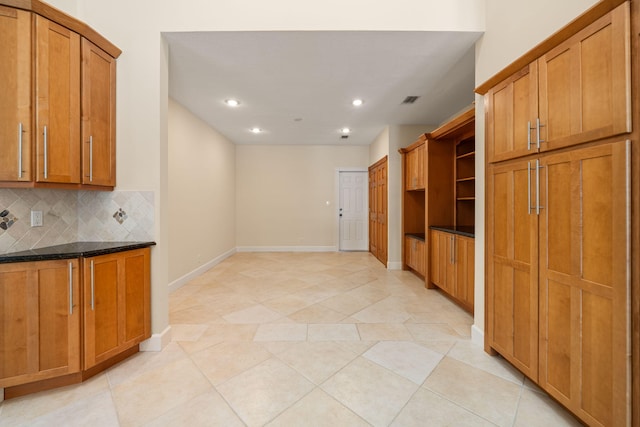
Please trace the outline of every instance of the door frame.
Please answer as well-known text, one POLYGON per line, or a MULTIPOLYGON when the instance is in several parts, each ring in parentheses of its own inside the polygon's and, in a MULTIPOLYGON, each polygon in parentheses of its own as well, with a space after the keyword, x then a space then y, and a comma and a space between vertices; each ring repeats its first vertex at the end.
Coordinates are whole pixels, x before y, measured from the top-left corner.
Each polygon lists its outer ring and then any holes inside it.
MULTIPOLYGON (((368 167, 340 167, 335 169, 335 192, 334 190, 335 198, 335 206, 334 211, 335 225, 336 247, 338 252, 342 251, 340 244, 340 219, 339 215, 340 203, 340 172, 360 172, 365 173, 368 181, 368 167)), ((367 251, 369 246, 369 219, 367 214, 367 220, 365 221, 366 229, 365 231, 367 251)), ((368 211, 369 196, 368 191, 368 184, 367 186, 367 191, 364 192, 364 201, 368 211)))

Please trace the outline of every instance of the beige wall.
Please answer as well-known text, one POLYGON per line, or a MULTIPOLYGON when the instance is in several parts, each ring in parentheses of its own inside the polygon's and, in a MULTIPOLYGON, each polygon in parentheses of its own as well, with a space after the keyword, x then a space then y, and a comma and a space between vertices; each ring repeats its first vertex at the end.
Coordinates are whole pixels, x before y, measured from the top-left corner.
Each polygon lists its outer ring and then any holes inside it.
POLYGON ((312 250, 333 250, 337 249, 336 168, 366 168, 368 164, 368 146, 305 146, 283 145, 274 146, 238 145, 236 149, 237 214, 236 233, 238 250, 277 248, 306 247, 312 250))
POLYGON ((376 138, 369 146, 369 166, 375 163, 381 159, 389 154, 389 128, 387 125, 376 138))
MULTIPOLYGON (((526 2, 515 2, 511 0, 486 0, 487 11, 485 35, 476 43, 476 87, 482 83, 579 15, 597 2, 593 0, 542 0, 526 2)), ((484 152, 484 117, 483 98, 477 95, 476 100, 476 195, 475 284, 476 282, 474 325, 472 332, 474 341, 481 344, 484 330, 484 188, 485 181, 484 152)))
POLYGON ((235 145, 175 101, 169 99, 168 120, 168 140, 169 258, 169 282, 172 283, 196 269, 234 249, 235 243, 235 145))

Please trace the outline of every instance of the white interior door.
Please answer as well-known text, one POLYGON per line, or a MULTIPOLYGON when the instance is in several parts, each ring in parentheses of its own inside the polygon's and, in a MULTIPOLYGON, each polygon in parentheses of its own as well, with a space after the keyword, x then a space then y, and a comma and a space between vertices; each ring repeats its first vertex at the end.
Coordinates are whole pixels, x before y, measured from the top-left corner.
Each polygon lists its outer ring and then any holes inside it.
POLYGON ((368 172, 364 171, 339 171, 339 249, 346 251, 364 251, 368 250, 368 172))

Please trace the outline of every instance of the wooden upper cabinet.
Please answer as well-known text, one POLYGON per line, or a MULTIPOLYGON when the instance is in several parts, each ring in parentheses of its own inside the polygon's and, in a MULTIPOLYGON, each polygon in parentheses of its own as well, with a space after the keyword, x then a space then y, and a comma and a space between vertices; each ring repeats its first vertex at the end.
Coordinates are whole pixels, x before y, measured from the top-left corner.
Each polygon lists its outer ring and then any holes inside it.
POLYGON ((538 105, 537 86, 537 64, 535 61, 490 90, 485 97, 487 105, 486 137, 487 141, 487 158, 490 163, 523 156, 531 153, 532 147, 536 151, 536 135, 531 133, 535 129, 537 122, 538 105))
POLYGON ((37 174, 36 181, 55 183, 80 183, 80 36, 73 32, 40 16, 36 16, 36 62, 35 66, 36 78, 36 109, 37 149, 36 166, 37 174))
POLYGON ((0 72, 0 153, 0 181, 31 181, 32 163, 31 159, 33 134, 32 129, 32 92, 31 88, 32 76, 32 42, 31 35, 32 13, 0 6, 0 72))
POLYGON ((488 91, 485 98, 487 119, 487 160, 491 163, 617 135, 631 131, 631 97, 629 4, 626 2, 488 91))
POLYGON ((425 145, 422 144, 410 149, 405 152, 405 190, 425 190, 425 145))
POLYGON ((631 97, 629 3, 626 2, 546 54, 538 60, 539 74, 539 115, 542 126, 540 132, 540 150, 545 151, 624 133, 631 131, 631 97))
POLYGON ((82 184, 114 187, 116 182, 115 149, 115 94, 116 64, 115 59, 83 37, 82 42, 82 184))
POLYGON ((0 265, 0 347, 0 389, 29 382, 51 378, 80 371, 80 283, 77 259, 67 260, 18 263, 0 265))
POLYGON ((540 181, 541 201, 544 213, 540 217, 540 386, 590 425, 625 425, 628 405, 629 354, 627 345, 630 334, 630 271, 628 261, 630 238, 627 229, 631 215, 629 192, 630 143, 623 141, 548 156, 541 159, 540 181))

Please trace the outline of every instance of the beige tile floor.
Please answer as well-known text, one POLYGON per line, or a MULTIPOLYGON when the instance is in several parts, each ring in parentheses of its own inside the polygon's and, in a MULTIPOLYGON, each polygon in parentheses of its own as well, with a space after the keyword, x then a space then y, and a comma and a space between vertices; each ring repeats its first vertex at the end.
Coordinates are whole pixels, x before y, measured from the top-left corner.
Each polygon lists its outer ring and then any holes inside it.
POLYGON ((435 290, 426 290, 419 279, 408 272, 388 271, 368 253, 238 253, 170 295, 170 319, 173 341, 161 352, 140 353, 83 384, 6 401, 0 404, 0 426, 245 426, 549 426, 579 425, 573 418, 502 359, 489 356, 469 341, 472 318, 435 290))

